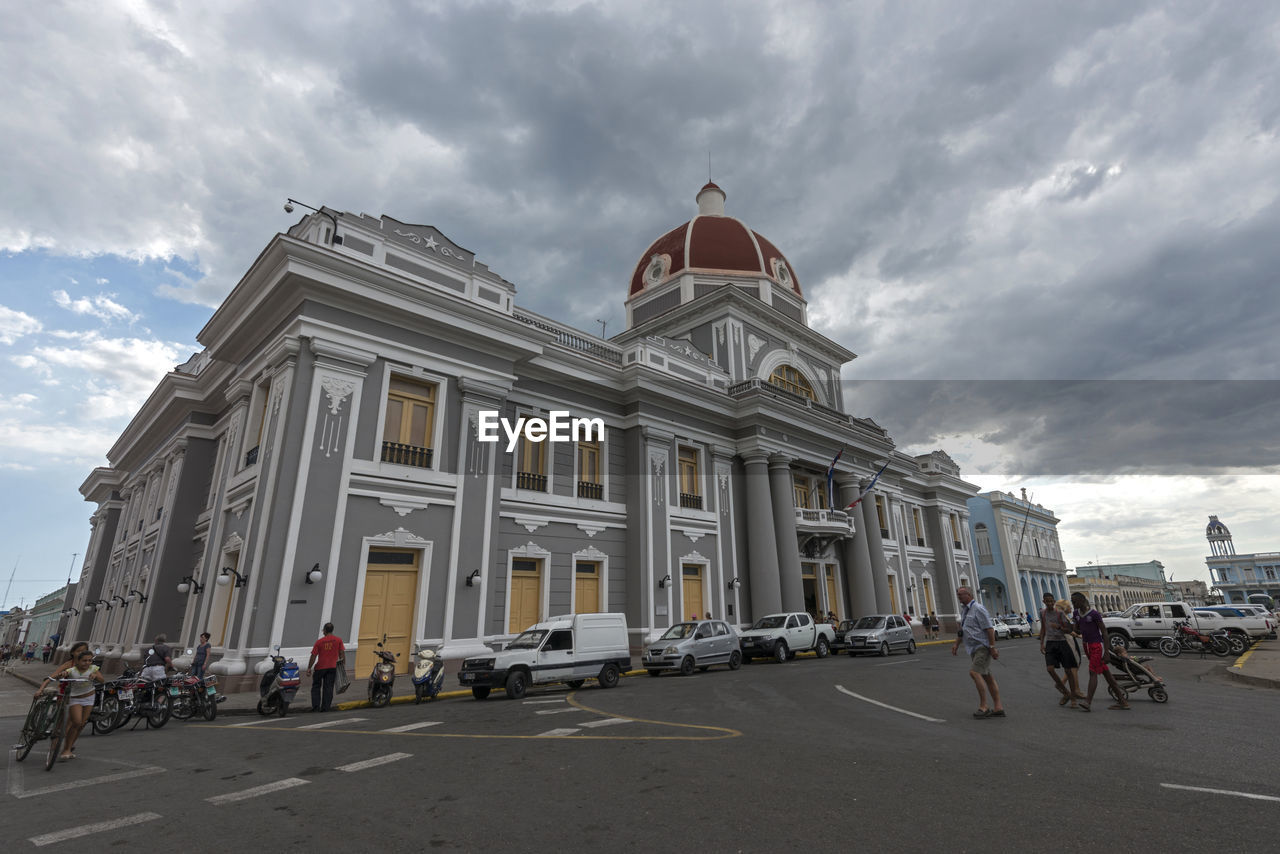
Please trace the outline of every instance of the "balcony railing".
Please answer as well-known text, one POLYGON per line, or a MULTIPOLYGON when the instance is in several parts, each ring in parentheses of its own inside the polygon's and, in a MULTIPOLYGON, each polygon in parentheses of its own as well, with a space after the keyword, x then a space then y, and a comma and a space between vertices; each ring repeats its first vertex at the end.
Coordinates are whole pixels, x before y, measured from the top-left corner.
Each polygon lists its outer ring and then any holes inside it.
POLYGON ((622 351, 616 346, 604 340, 524 310, 514 310, 512 316, 517 320, 555 335, 556 344, 616 365, 622 365, 622 351))
POLYGON ((518 489, 530 490, 543 492, 547 492, 548 477, 544 474, 529 472, 517 472, 516 479, 516 485, 518 489))
POLYGON ((603 484, 587 481, 578 481, 577 488, 578 497, 598 500, 603 498, 603 484))
POLYGON ((703 499, 701 495, 685 493, 680 493, 680 507, 687 509, 696 509, 701 510, 703 507, 703 499))
POLYGON ((255 465, 258 461, 259 452, 260 446, 255 446, 246 453, 245 460, 245 467, 255 465))
POLYGON ((431 468, 433 459, 433 449, 414 445, 383 441, 380 461, 394 464, 425 468, 431 468))

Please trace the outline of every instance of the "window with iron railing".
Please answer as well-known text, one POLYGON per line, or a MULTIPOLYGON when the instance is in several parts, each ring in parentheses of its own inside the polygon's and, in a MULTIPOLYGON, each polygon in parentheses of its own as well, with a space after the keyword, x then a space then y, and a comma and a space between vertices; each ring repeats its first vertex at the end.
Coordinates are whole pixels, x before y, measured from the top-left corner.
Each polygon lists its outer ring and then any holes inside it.
POLYGON ((702 505, 700 485, 698 452, 695 448, 681 445, 678 449, 678 463, 680 498, 681 506, 687 508, 701 509, 702 505))
POLYGON ((703 501, 702 496, 683 492, 680 492, 680 507, 688 509, 697 509, 701 510, 703 507, 703 501))
POLYGON ((381 460, 389 463, 430 469, 433 462, 433 439, 437 386, 392 375, 387 394, 381 460))
POLYGON ((516 488, 545 492, 548 488, 548 480, 546 472, 545 442, 532 442, 527 436, 522 435, 518 450, 516 481, 516 488))
POLYGON ((577 443, 577 458, 578 480, 577 491, 578 497, 598 500, 603 497, 603 488, 600 465, 601 449, 598 441, 582 441, 577 443))

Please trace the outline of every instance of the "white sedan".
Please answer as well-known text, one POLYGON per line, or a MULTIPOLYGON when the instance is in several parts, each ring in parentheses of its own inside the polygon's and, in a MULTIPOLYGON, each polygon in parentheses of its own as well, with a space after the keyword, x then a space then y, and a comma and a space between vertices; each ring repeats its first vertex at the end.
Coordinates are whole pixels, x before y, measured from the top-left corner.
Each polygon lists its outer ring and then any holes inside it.
POLYGON ((1011 635, 1011 629, 1004 621, 999 618, 992 618, 992 626, 995 631, 997 639, 1009 639, 1011 635))

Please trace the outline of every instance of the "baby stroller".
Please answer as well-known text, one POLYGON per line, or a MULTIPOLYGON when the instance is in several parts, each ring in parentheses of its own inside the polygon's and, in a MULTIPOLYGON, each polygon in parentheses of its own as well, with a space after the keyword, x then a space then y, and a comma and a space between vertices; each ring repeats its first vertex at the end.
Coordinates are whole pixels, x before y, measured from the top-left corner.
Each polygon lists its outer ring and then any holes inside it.
POLYGON ((1154 675, 1152 671, 1143 665, 1152 658, 1148 656, 1131 656, 1123 655, 1113 648, 1108 653, 1108 664, 1111 668, 1117 684, 1124 695, 1118 695, 1114 688, 1107 688, 1116 701, 1123 701, 1128 695, 1133 694, 1145 688, 1150 698, 1157 703, 1165 703, 1168 699, 1165 683, 1154 675))

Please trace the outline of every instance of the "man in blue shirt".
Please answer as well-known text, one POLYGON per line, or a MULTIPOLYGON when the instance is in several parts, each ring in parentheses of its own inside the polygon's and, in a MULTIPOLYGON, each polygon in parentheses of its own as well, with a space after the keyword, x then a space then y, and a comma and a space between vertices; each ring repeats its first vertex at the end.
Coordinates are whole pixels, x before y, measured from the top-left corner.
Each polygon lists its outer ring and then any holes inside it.
POLYGON ((972 591, 967 587, 959 587, 956 593, 962 609, 959 619, 960 629, 951 651, 955 656, 962 640, 971 659, 970 675, 978 691, 980 703, 974 718, 1005 717, 997 683, 991 672, 991 661, 999 658, 996 649, 996 637, 989 613, 983 606, 974 599, 972 591), (988 690, 992 702, 988 705, 988 690))

